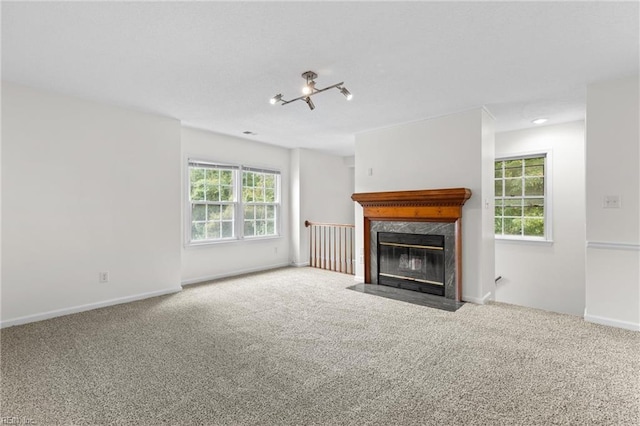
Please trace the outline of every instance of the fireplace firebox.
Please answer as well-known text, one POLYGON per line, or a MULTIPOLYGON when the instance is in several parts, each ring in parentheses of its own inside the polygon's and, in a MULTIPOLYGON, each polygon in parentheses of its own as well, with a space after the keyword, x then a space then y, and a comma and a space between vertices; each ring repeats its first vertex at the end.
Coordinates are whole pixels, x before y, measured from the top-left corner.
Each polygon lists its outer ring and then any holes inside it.
POLYGON ((445 237, 441 235, 412 234, 391 232, 379 232, 378 239, 378 284, 445 296, 445 237))

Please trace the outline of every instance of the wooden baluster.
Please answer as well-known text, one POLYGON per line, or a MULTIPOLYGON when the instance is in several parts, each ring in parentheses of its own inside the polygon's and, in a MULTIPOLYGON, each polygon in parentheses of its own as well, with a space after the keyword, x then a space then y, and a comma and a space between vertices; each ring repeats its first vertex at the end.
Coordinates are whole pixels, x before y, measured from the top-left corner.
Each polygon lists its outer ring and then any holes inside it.
POLYGON ((349 248, 350 256, 349 254, 350 262, 350 269, 349 273, 354 275, 354 249, 353 232, 353 228, 351 228, 350 231, 350 235, 349 242, 350 240, 349 248))
POLYGON ((314 255, 313 262, 313 267, 316 268, 318 267, 318 227, 314 225, 313 226, 313 232, 315 236, 314 241, 313 247, 314 247, 313 251, 314 255))
POLYGON ((315 249, 316 247, 316 228, 313 224, 309 229, 309 265, 314 267, 315 269, 316 263, 314 255, 316 251, 315 249))
POLYGON ((339 246, 338 255, 339 271, 343 273, 342 266, 342 228, 338 228, 338 248, 339 246))
POLYGON ((321 266, 320 264, 321 269, 324 269, 325 264, 324 251, 325 247, 324 246, 325 238, 324 240, 325 232, 325 228, 323 225, 321 228, 321 253, 320 257, 321 261, 321 266))
POLYGON ((325 245, 324 249, 325 265, 324 269, 326 270, 330 269, 329 264, 329 255, 328 257, 329 246, 328 241, 329 229, 326 225, 325 228, 325 245))

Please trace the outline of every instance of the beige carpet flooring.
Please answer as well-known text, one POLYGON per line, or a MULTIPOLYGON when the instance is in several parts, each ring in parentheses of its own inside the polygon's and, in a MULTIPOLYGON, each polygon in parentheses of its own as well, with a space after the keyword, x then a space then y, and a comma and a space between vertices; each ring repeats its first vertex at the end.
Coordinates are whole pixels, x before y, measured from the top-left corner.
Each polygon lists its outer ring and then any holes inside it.
POLYGON ((289 268, 188 287, 180 293, 1 330, 1 416, 44 425, 100 425, 104 424, 173 425, 640 425, 640 333, 591 324, 580 318, 502 304, 468 305, 453 313, 346 290, 354 282, 352 276, 307 268, 289 268))

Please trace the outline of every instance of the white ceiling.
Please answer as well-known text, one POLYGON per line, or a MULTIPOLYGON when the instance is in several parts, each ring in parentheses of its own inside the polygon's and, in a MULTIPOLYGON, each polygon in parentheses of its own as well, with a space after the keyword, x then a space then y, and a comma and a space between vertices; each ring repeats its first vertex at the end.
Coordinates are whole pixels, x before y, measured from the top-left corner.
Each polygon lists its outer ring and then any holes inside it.
POLYGON ((2 2, 2 78, 8 81, 178 118, 186 125, 241 137, 246 130, 257 133, 249 139, 287 147, 307 147, 341 155, 353 155, 355 133, 484 106, 495 116, 498 132, 533 126, 530 120, 542 116, 549 117, 549 124, 584 119, 586 84, 626 76, 639 72, 639 2, 312 2, 84 2, 2 2), (299 96, 303 81, 299 74, 309 69, 318 73, 317 84, 321 88, 342 81, 355 97, 349 102, 335 89, 313 97, 317 109, 310 111, 304 102, 272 106, 267 100, 278 92, 288 99, 299 96))

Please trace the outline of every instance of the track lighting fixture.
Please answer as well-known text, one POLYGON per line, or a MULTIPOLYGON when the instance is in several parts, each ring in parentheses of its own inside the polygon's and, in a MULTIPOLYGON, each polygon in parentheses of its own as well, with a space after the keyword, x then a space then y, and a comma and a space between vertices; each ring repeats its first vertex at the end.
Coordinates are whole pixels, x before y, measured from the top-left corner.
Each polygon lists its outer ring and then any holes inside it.
POLYGON ((316 107, 310 98, 310 97, 314 95, 330 89, 336 88, 345 96, 347 100, 352 100, 353 95, 343 86, 344 82, 342 82, 317 90, 315 80, 318 76, 314 71, 307 71, 301 74, 306 82, 302 89, 303 96, 290 100, 284 100, 281 93, 271 98, 270 103, 273 105, 280 102, 283 105, 300 100, 304 100, 312 111, 316 107))

